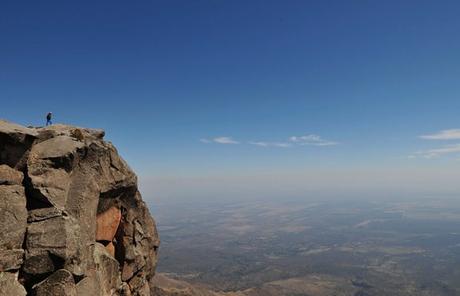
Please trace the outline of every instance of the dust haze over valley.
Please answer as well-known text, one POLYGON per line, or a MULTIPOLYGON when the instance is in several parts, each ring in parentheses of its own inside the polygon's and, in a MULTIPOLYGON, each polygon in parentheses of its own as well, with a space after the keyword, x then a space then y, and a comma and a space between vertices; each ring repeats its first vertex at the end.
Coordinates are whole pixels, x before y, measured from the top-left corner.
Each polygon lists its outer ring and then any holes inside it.
POLYGON ((312 198, 255 200, 234 202, 217 198, 213 201, 184 200, 179 203, 172 201, 158 201, 152 209, 157 220, 162 241, 161 258, 157 271, 164 275, 194 284, 205 285, 208 289, 220 291, 239 291, 245 295, 459 295, 460 291, 460 200, 451 196, 436 196, 438 197, 379 199, 318 199, 312 198))

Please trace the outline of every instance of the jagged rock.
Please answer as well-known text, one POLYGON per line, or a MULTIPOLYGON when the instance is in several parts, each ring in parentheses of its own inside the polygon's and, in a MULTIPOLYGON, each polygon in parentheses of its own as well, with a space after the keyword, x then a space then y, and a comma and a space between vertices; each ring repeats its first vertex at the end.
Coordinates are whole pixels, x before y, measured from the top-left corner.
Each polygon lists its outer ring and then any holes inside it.
POLYGON ((157 257, 157 249, 159 245, 159 241, 157 231, 153 221, 138 191, 134 197, 124 201, 130 205, 126 210, 119 228, 117 235, 117 243, 120 244, 120 250, 124 250, 123 256, 117 255, 117 257, 122 259, 121 263, 122 267, 122 280, 126 281, 133 277, 135 273, 142 269, 147 274, 153 274, 156 267, 157 257))
POLYGON ((101 291, 103 295, 114 295, 117 290, 121 288, 121 279, 119 271, 119 264, 117 260, 108 253, 103 245, 96 242, 94 250, 94 258, 96 266, 96 276, 98 280, 101 291))
POLYGON ((104 131, 61 125, 54 125, 44 128, 27 128, 0 120, 0 196, 2 200, 0 220, 0 254, 4 254, 0 267, 6 270, 21 268, 21 276, 26 288, 37 292, 53 279, 54 274, 63 274, 62 269, 81 281, 75 286, 81 295, 147 295, 150 281, 155 271, 159 241, 155 224, 137 189, 137 177, 120 157, 112 144, 103 140, 104 131), (102 241, 106 246, 96 243, 96 239, 102 241), (22 245, 26 251, 22 257, 22 245))
POLYGON ((0 272, 0 295, 11 296, 24 296, 26 295, 26 291, 24 287, 17 281, 17 276, 14 274, 7 272, 0 272))
POLYGON ((115 207, 112 207, 102 213, 98 214, 96 221, 97 222, 96 239, 98 241, 107 241, 112 242, 113 238, 114 238, 121 220, 121 210, 115 207))
POLYGON ((149 283, 143 275, 142 271, 140 271, 128 282, 129 286, 132 291, 136 291, 132 294, 135 296, 141 296, 150 295, 150 290, 149 283))
MULTIPOLYGON (((130 290, 129 285, 124 282, 123 282, 121 287, 120 290, 120 296, 132 296, 131 289, 130 290)), ((154 293, 153 295, 155 295, 154 293)))
POLYGON ((33 286, 32 291, 33 296, 77 296, 76 288, 73 276, 70 272, 64 269, 60 269, 47 278, 43 281, 33 286))

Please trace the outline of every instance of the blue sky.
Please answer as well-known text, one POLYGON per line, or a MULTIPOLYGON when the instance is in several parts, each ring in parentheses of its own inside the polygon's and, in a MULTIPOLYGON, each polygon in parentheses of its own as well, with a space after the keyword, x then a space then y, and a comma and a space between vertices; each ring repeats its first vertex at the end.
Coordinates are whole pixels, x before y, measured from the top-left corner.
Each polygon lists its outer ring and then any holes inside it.
MULTIPOLYGON (((171 180, 189 178, 182 189, 186 192, 197 176, 220 176, 229 180, 248 175, 257 178, 269 174, 283 174, 278 187, 288 186, 285 180, 311 172, 342 172, 346 175, 364 171, 400 173, 402 179, 422 170, 426 176, 413 184, 430 179, 433 188, 440 185, 436 178, 443 172, 457 171, 460 157, 459 112, 460 96, 460 2, 454 1, 211 1, 28 1, 3 1, 0 5, 0 117, 27 125, 41 125, 45 112, 54 111, 55 122, 105 128, 110 139, 146 183, 169 177, 165 184, 180 184, 171 180)), ((452 180, 449 192, 460 192, 452 180)), ((152 188, 153 194, 169 194, 152 188)), ((356 174, 359 183, 368 181, 356 174)))

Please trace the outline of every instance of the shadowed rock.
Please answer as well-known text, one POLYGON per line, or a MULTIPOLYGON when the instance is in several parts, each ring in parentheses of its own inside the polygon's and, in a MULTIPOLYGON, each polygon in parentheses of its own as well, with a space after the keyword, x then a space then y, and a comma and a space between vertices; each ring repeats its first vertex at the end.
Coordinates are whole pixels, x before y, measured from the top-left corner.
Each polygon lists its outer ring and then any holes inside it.
POLYGON ((31 129, 12 123, 0 119, 0 164, 5 164, 11 167, 15 167, 20 164, 21 160, 26 152, 30 147, 35 140, 39 133, 33 129, 31 129))
POLYGON ((43 281, 39 283, 32 288, 32 295, 37 296, 77 296, 77 294, 74 279, 71 273, 64 269, 60 269, 47 278, 43 281))

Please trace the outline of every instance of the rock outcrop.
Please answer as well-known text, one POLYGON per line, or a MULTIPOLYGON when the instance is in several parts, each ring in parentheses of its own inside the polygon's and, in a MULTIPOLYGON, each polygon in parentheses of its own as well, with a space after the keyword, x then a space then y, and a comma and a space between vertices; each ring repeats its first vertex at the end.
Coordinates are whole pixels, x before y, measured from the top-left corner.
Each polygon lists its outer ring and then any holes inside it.
POLYGON ((112 144, 103 140, 104 131, 63 125, 55 125, 44 128, 28 128, 0 120, 0 228, 0 294, 13 296, 20 295, 92 295, 96 296, 115 295, 151 295, 152 281, 155 271, 159 241, 155 223, 142 199, 137 187, 136 175, 120 157, 112 144))

